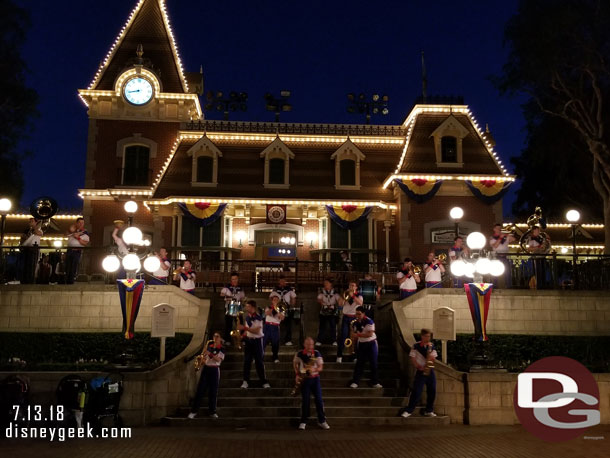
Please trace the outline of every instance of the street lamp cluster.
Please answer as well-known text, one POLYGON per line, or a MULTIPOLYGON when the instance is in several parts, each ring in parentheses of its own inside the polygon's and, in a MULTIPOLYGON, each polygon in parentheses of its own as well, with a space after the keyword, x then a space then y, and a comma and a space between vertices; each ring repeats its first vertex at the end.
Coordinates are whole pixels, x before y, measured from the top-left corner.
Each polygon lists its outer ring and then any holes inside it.
POLYGON ((137 203, 133 201, 129 201, 125 203, 124 208, 128 215, 129 226, 124 230, 121 238, 128 250, 127 254, 122 255, 120 251, 116 254, 112 254, 105 257, 102 262, 102 268, 109 273, 113 273, 119 270, 122 264, 129 278, 133 278, 137 272, 143 268, 151 274, 160 268, 160 261, 158 257, 148 252, 148 250, 143 254, 138 254, 137 249, 140 247, 146 247, 150 246, 150 241, 143 238, 143 234, 141 230, 133 225, 133 217, 138 209, 137 203))

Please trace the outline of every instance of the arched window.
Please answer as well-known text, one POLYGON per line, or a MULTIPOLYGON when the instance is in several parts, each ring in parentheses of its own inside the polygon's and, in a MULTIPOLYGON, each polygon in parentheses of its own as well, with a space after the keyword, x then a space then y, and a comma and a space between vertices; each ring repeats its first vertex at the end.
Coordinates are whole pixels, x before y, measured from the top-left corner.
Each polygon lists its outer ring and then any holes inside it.
POLYGON ((269 160, 269 184, 285 184, 284 180, 285 170, 285 163, 284 159, 278 158, 274 158, 269 160))
POLYGON ((197 171, 196 175, 198 183, 212 183, 214 180, 214 158, 210 156, 199 156, 197 159, 197 171))
POLYGON ((149 185, 149 178, 150 174, 149 167, 150 149, 148 146, 140 145, 130 145, 125 148, 122 178, 122 184, 129 186, 144 186, 149 185))
POLYGON ((458 158, 457 149, 457 141, 456 137, 450 136, 443 136, 441 140, 441 162, 446 163, 453 163, 457 162, 458 158))
POLYGON ((340 161, 340 186, 356 186, 356 161, 351 159, 344 159, 340 161))

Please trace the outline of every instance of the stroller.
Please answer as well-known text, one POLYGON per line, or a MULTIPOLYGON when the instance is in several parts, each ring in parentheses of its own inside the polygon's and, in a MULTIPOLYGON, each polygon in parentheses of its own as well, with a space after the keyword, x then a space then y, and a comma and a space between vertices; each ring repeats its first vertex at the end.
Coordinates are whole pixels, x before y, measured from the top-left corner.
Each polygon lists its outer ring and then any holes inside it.
POLYGON ((71 374, 61 379, 58 385, 56 392, 57 405, 63 406, 64 410, 64 421, 68 422, 68 426, 72 427, 75 426, 79 428, 82 427, 82 421, 85 408, 88 389, 87 382, 77 375, 71 374))
POLYGON ((27 379, 17 375, 12 375, 3 380, 0 384, 0 424, 2 431, 12 423, 20 423, 24 422, 23 417, 29 403, 29 395, 30 387, 27 379), (15 420, 15 413, 14 406, 19 406, 20 413, 15 420))
POLYGON ((122 427, 123 423, 119 413, 119 407, 120 401, 123 391, 123 375, 118 373, 110 373, 106 375, 93 378, 89 383, 89 399, 87 403, 86 415, 87 419, 92 425, 94 429, 99 431, 103 425, 103 422, 109 418, 112 418, 112 425, 116 427, 122 427))

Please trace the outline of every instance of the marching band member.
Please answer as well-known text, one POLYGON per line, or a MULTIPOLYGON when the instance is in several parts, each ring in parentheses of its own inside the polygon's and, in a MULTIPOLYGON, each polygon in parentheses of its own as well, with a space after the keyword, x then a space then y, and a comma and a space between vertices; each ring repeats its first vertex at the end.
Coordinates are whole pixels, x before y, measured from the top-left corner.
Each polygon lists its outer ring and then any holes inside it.
MULTIPOLYGON (((449 258, 451 263, 453 262, 467 255, 468 255, 468 248, 464 246, 463 242, 463 238, 460 236, 456 236, 454 239, 454 244, 450 249, 448 253, 449 258)), ((462 288, 464 282, 458 277, 454 277, 454 288, 462 288)))
POLYGON ((21 284, 30 284, 35 282, 35 272, 38 264, 40 241, 43 234, 40 225, 40 221, 34 218, 29 218, 28 227, 21 236, 20 245, 19 261, 20 265, 19 272, 19 279, 21 284))
POLYGON ((271 343, 273 359, 275 364, 280 362, 278 352, 279 354, 280 338, 280 323, 286 316, 278 310, 279 302, 279 296, 275 295, 271 297, 271 304, 265 308, 263 348, 266 349, 268 343, 271 343))
MULTIPOLYGON (((546 285, 546 269, 544 257, 532 257, 531 262, 534 270, 533 275, 530 279, 529 285, 531 289, 544 288, 546 285)), ((544 238, 540 233, 540 226, 533 226, 530 238, 527 247, 528 251, 533 254, 545 254, 547 251, 544 238)), ((550 247, 550 240, 548 245, 550 247)))
POLYGON ((209 390, 208 397, 208 415, 216 420, 219 416, 216 414, 218 389, 220 380, 220 366, 225 356, 225 351, 222 345, 222 340, 219 332, 213 334, 213 343, 208 346, 205 354, 207 356, 205 364, 202 369, 199 381, 198 386, 188 418, 192 419, 196 417, 198 411, 205 392, 209 390))
POLYGON ((234 321, 236 317, 230 314, 229 305, 232 301, 234 301, 242 303, 245 298, 245 294, 239 285, 239 274, 236 272, 232 272, 230 278, 230 283, 221 289, 220 296, 225 300, 225 319, 224 342, 225 346, 231 345, 231 332, 233 328, 234 321))
POLYGON ((191 263, 189 260, 185 260, 182 267, 178 268, 174 275, 174 280, 180 280, 180 288, 186 292, 194 295, 196 274, 194 270, 193 271, 191 267, 191 263))
POLYGON ((292 341, 292 322, 294 318, 294 310, 296 306, 296 294, 293 288, 287 285, 286 278, 282 275, 280 275, 278 285, 270 294, 269 299, 276 295, 280 298, 280 302, 284 302, 286 305, 286 317, 285 321, 286 327, 285 345, 289 346, 293 345, 292 341))
POLYGON ((342 318, 337 339, 338 346, 336 363, 342 363, 342 358, 345 341, 350 335, 350 322, 356 318, 356 308, 363 305, 363 299, 359 291, 358 291, 356 282, 352 281, 349 284, 348 297, 347 301, 342 297, 339 298, 339 303, 342 307, 342 318))
POLYGON ((73 284, 77 275, 83 247, 87 246, 90 240, 89 234, 84 228, 84 218, 80 217, 75 220, 75 225, 71 225, 67 234, 68 238, 66 260, 66 273, 67 277, 66 282, 68 284, 73 284))
POLYGON ((412 348, 409 355, 413 364, 417 370, 413 384, 413 388, 408 405, 401 414, 402 417, 407 418, 413 413, 420 398, 425 384, 427 391, 425 416, 434 417, 437 415, 433 412, 433 406, 436 394, 436 379, 434 369, 430 369, 429 375, 425 375, 424 370, 426 366, 428 359, 433 360, 437 359, 437 353, 434 345, 431 341, 431 331, 427 329, 421 329, 421 341, 415 343, 412 348))
POLYGON ((246 303, 245 325, 239 325, 239 329, 247 332, 244 341, 245 354, 244 361, 243 381, 241 388, 248 389, 250 380, 250 371, 253 358, 254 360, 257 374, 262 383, 262 388, 271 388, 265 377, 265 370, 263 358, 263 319, 258 313, 256 302, 253 300, 248 300, 246 303))
POLYGON ((328 329, 334 346, 337 346, 336 337, 338 302, 340 298, 333 288, 333 280, 329 278, 324 280, 324 285, 321 293, 317 296, 317 300, 320 305, 319 320, 319 330, 317 338, 316 346, 321 346, 323 341, 327 340, 326 338, 328 329))
POLYGON ((159 248, 159 253, 155 253, 160 262, 160 267, 153 274, 151 284, 160 284, 162 285, 167 284, 171 266, 171 262, 168 258, 167 250, 163 247, 159 248))
POLYGON ((420 283, 421 279, 419 274, 415 273, 413 264, 410 258, 404 258, 402 269, 398 271, 396 276, 398 280, 400 293, 399 300, 402 300, 416 293, 417 291, 417 283, 420 283))
POLYGON ((437 258, 434 252, 429 252, 427 261, 424 265, 424 269, 425 279, 426 288, 438 288, 442 287, 442 274, 445 273, 445 268, 441 261, 437 258))
POLYGON ((314 349, 314 341, 312 337, 307 337, 304 342, 304 350, 297 352, 293 360, 293 366, 295 371, 298 385, 301 376, 300 385, 302 398, 301 419, 298 430, 306 430, 306 424, 310 415, 310 398, 312 393, 315 401, 318 423, 321 428, 326 430, 330 429, 325 416, 319 373, 323 370, 323 359, 321 353, 314 349))
POLYGON ((509 288, 512 286, 512 276, 510 263, 506 256, 509 251, 509 244, 516 240, 513 234, 502 234, 502 224, 495 224, 493 228, 493 234, 489 240, 491 251, 495 254, 497 259, 501 261, 505 266, 504 280, 505 284, 504 287, 509 288))
POLYGON ((352 345, 356 345, 356 352, 357 358, 352 381, 350 388, 358 388, 360 380, 364 370, 364 366, 367 361, 370 363, 371 379, 372 388, 382 388, 378 381, 377 369, 378 351, 378 345, 375 332, 375 325, 372 319, 366 316, 364 307, 359 305, 356 309, 356 321, 353 325, 354 336, 358 339, 352 345))

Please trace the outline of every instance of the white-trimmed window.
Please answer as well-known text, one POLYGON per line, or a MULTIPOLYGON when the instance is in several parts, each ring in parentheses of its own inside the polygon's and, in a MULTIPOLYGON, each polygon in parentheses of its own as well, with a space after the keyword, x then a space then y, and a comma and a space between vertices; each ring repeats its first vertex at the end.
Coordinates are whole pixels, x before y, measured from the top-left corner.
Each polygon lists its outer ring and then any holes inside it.
POLYGON ((222 157, 222 153, 210 139, 205 135, 199 140, 187 151, 187 155, 192 157, 192 174, 191 185, 195 187, 216 187, 218 174, 218 158, 222 157))
POLYGON ((469 133, 468 129, 461 124, 453 115, 450 115, 434 130, 430 136, 434 138, 435 151, 436 157, 436 165, 440 167, 454 167, 459 168, 463 167, 462 141, 469 133))
POLYGON ((276 139, 260 153, 260 157, 264 159, 264 187, 269 188, 288 189, 290 185, 289 178, 290 160, 295 158, 294 154, 280 138, 276 136, 276 139))
POLYGON ((349 138, 331 155, 331 160, 335 160, 335 188, 346 190, 360 190, 360 162, 364 160, 366 156, 353 144, 349 138))
POLYGON ((150 139, 144 138, 138 133, 134 133, 132 137, 125 138, 118 141, 116 151, 117 157, 121 158, 121 167, 118 174, 119 185, 124 186, 132 186, 136 187, 143 186, 149 186, 151 183, 152 174, 150 166, 150 160, 156 157, 157 151, 157 143, 150 139))

